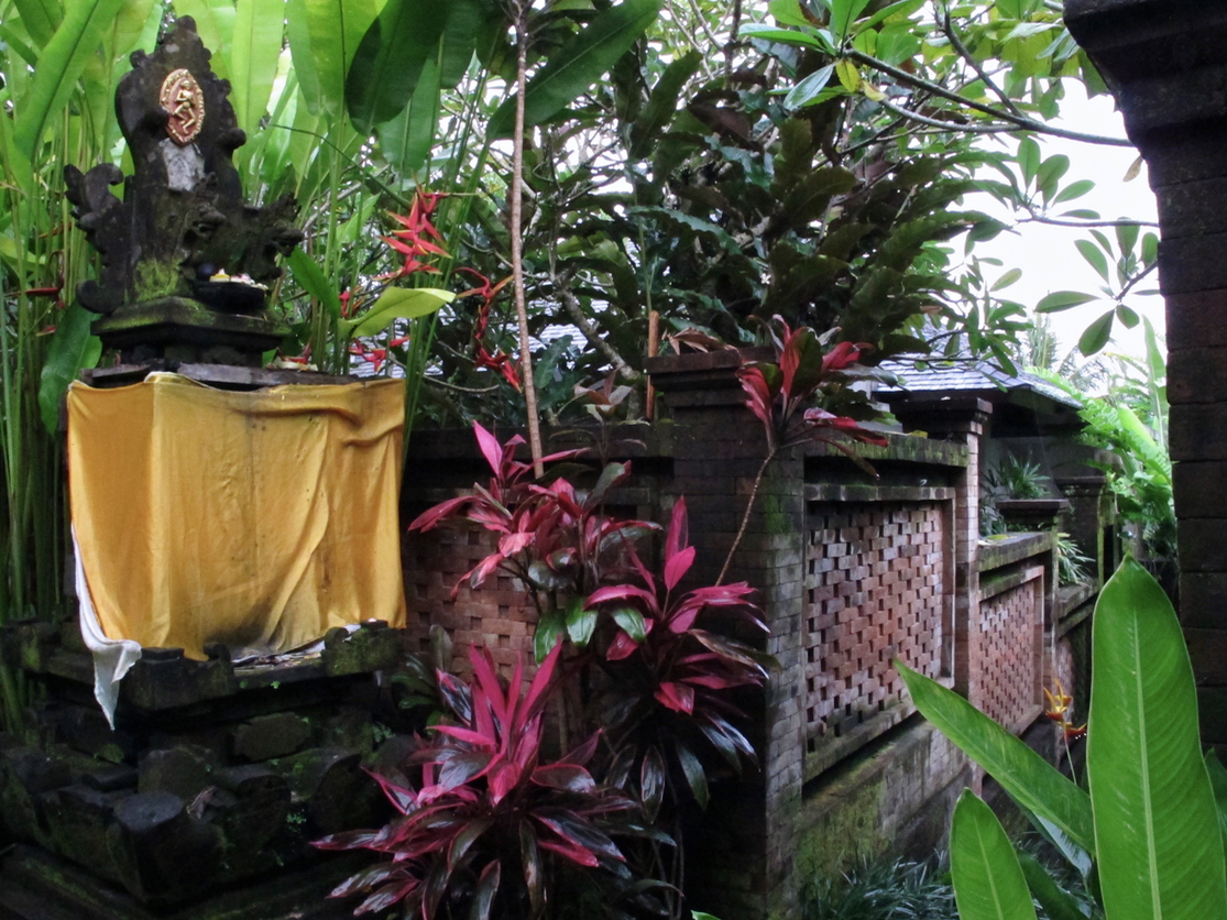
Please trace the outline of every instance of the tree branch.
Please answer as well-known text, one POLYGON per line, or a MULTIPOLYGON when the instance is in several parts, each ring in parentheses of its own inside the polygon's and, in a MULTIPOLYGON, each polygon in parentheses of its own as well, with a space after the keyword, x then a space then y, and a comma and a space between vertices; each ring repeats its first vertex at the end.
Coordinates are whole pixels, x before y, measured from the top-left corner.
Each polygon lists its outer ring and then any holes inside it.
POLYGON ((1037 222, 1041 224, 1073 228, 1124 227, 1130 226, 1137 227, 1153 228, 1158 229, 1160 224, 1153 222, 1129 219, 1109 220, 1067 221, 1034 214, 1030 217, 1021 219, 1019 223, 1037 222))
MULTIPOLYGON (((1134 147, 1133 143, 1127 139, 1088 134, 1053 127, 1027 117, 1020 117, 994 107, 970 100, 935 83, 913 75, 853 48, 847 48, 844 52, 848 58, 880 71, 900 82, 925 91, 973 110, 986 114, 1015 126, 1015 130, 1024 130, 1096 144, 1129 147, 1134 147)), ((976 130, 963 125, 959 130, 976 130)))
POLYGON ((948 10, 944 18, 943 30, 954 49, 974 70, 982 81, 1001 101, 1004 106, 1014 115, 1021 118, 1026 117, 1010 98, 999 88, 992 78, 972 54, 956 33, 948 10))
POLYGON ((579 301, 569 287, 569 278, 555 278, 555 289, 559 299, 571 320, 584 336, 588 343, 608 359, 622 378, 634 381, 639 376, 613 347, 601 337, 595 325, 587 318, 579 301))

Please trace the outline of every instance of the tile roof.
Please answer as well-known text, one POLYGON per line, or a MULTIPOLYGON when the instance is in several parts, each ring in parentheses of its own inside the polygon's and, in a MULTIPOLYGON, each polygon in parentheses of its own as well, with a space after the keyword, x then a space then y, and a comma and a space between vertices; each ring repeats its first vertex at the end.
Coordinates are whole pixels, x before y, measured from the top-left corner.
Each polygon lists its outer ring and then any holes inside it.
POLYGON ((955 362, 931 362, 918 370, 914 361, 884 361, 880 367, 900 377, 900 386, 882 386, 877 389, 880 394, 903 392, 911 393, 1008 391, 1029 389, 1058 403, 1075 408, 1082 408, 1080 401, 1040 376, 1024 371, 1012 376, 987 363, 955 362))

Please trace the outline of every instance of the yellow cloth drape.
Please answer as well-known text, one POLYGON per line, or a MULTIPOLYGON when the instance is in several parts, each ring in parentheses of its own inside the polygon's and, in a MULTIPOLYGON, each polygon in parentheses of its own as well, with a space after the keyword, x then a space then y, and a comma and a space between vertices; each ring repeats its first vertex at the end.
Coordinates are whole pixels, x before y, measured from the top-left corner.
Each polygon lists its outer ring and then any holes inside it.
POLYGON ((204 659, 203 646, 216 640, 231 646, 284 651, 322 636, 329 628, 377 617, 403 627, 405 610, 399 547, 398 501, 403 423, 403 383, 391 380, 336 386, 290 385, 245 392, 217 390, 173 374, 154 374, 140 384, 99 390, 75 383, 68 393, 68 448, 72 518, 93 605, 108 638, 135 640, 147 647, 182 647, 190 657, 204 659))

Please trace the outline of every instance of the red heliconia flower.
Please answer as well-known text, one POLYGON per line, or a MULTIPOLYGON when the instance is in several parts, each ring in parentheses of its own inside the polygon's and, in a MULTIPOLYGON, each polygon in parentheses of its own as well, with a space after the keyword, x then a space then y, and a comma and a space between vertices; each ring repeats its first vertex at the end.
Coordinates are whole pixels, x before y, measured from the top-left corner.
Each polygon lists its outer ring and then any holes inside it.
POLYGON ((457 295, 458 298, 470 296, 480 296, 482 300, 474 327, 473 335, 476 353, 475 360, 476 365, 498 371, 517 390, 521 390, 521 382, 514 362, 510 355, 502 351, 492 354, 485 345, 485 338, 488 327, 492 305, 496 296, 512 279, 510 275, 493 285, 489 278, 470 268, 463 267, 457 270, 471 275, 480 281, 479 285, 457 295))
POLYGON ((408 216, 390 212, 390 216, 402 225, 403 229, 394 231, 392 235, 382 237, 393 249, 405 255, 405 261, 400 269, 387 275, 380 276, 378 280, 391 280, 419 272, 438 273, 439 269, 422 261, 422 257, 429 256, 450 257, 448 252, 431 239, 442 242, 442 236, 433 224, 431 219, 439 201, 444 197, 445 193, 429 193, 418 188, 408 216))

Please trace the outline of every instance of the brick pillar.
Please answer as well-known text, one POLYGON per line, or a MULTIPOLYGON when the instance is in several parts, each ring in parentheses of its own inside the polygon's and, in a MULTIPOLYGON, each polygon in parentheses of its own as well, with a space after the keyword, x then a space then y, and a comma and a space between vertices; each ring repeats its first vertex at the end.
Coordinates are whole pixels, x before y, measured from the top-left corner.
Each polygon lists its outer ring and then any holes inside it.
MULTIPOLYGON (((755 920, 799 917, 799 885, 792 868, 796 821, 801 811, 804 753, 802 718, 802 611, 804 579, 804 476, 802 452, 796 449, 778 455, 765 474, 746 532, 726 581, 745 581, 754 587, 771 631, 765 649, 780 662, 765 693, 757 694, 744 707, 750 716, 749 736, 760 756, 761 769, 716 792, 708 812, 687 838, 687 888, 697 909, 708 909, 725 920, 755 920)), ((648 366, 673 415, 674 492, 685 496, 690 515, 690 536, 698 551, 696 584, 713 584, 736 533, 767 448, 761 424, 744 406, 744 396, 733 372, 739 360, 733 352, 655 359, 648 366)))
POLYGON ((1124 115, 1128 134, 1146 159, 1159 206, 1162 241, 1159 254, 1160 286, 1167 304, 1168 393, 1171 404, 1170 445, 1175 467, 1175 498, 1179 529, 1181 619, 1185 625, 1199 685, 1204 742, 1227 743, 1227 587, 1227 392, 1227 261, 1222 254, 1227 242, 1227 20, 1227 5, 1203 0, 1066 0, 1065 18, 1072 35, 1086 48, 1111 86, 1124 115))
POLYGON ((896 402, 890 408, 908 430, 923 430, 933 437, 959 441, 967 445, 969 462, 958 478, 955 518, 955 601, 954 621, 955 651, 954 671, 956 691, 978 704, 974 696, 977 683, 973 678, 980 668, 979 627, 980 592, 978 567, 979 527, 979 488, 981 472, 982 443, 992 411, 992 404, 975 397, 933 397, 923 396, 896 402))

